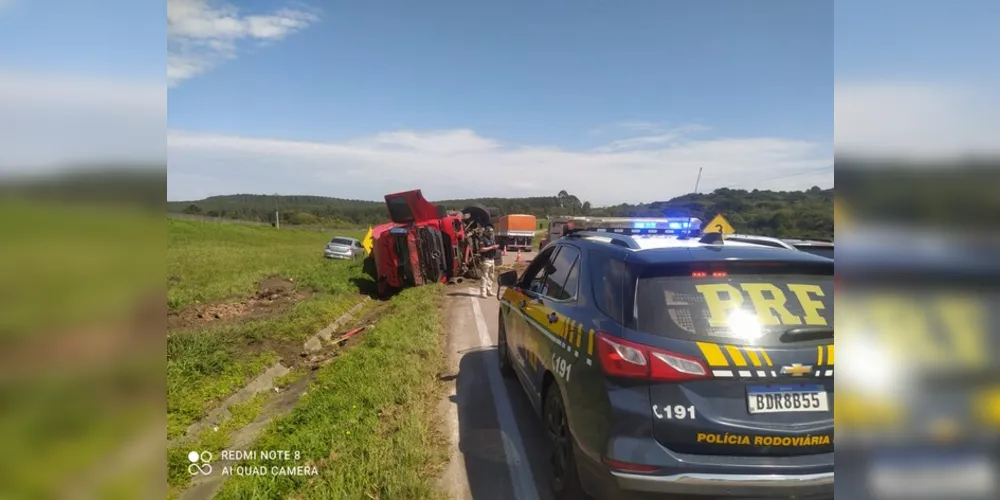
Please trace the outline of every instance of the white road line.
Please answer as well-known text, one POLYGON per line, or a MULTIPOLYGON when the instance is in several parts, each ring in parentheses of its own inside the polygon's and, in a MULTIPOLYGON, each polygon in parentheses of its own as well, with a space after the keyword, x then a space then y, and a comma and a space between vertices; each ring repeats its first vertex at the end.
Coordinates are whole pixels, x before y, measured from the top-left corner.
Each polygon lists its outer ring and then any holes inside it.
MULTIPOLYGON (((505 396, 505 388, 501 381, 496 358, 488 356, 485 361, 485 366, 502 436, 503 444, 509 472, 516 500, 539 500, 532 472, 528 463, 524 445, 509 401, 505 396)), ((472 306, 482 347, 493 345, 477 298, 471 298, 472 306)))

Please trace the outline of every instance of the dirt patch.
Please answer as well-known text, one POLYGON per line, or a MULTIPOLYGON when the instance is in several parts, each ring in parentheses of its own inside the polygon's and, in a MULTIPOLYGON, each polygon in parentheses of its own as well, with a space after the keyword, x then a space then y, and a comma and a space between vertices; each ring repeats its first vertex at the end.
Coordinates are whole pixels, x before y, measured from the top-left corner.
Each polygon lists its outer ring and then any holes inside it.
MULTIPOLYGON (((287 359, 287 363, 293 363, 299 366, 304 366, 314 370, 331 362, 338 356, 357 345, 367 332, 375 326, 379 319, 389 307, 389 303, 374 302, 365 311, 360 318, 353 320, 332 335, 331 341, 325 345, 323 350, 315 353, 308 353, 299 348, 296 360, 287 359), (339 340, 347 333, 359 328, 364 329, 345 339, 339 340)), ((282 353, 283 360, 287 354, 282 353)))
POLYGON ((388 307, 388 303, 372 302, 359 318, 352 319, 332 334, 330 342, 325 342, 321 351, 309 352, 304 348, 302 340, 266 339, 247 343, 236 348, 248 354, 268 351, 276 353, 279 363, 290 368, 304 368, 314 370, 330 362, 340 354, 352 347, 371 329, 388 307), (345 334, 359 327, 366 327, 361 332, 340 342, 335 342, 345 334))
POLYGON ((256 319, 280 314, 286 312, 296 303, 312 295, 312 290, 297 289, 295 283, 290 279, 278 276, 264 278, 258 285, 255 293, 239 301, 221 302, 193 306, 181 311, 168 312, 167 321, 168 331, 182 330, 211 325, 228 323, 241 320, 256 319))

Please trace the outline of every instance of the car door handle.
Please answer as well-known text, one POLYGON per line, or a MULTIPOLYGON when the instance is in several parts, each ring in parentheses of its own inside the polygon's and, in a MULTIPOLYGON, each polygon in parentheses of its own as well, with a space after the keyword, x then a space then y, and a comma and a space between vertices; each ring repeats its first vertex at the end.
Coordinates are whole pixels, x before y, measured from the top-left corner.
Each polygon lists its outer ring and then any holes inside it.
POLYGON ((556 323, 558 321, 558 317, 556 313, 553 312, 548 315, 548 320, 550 324, 556 323))

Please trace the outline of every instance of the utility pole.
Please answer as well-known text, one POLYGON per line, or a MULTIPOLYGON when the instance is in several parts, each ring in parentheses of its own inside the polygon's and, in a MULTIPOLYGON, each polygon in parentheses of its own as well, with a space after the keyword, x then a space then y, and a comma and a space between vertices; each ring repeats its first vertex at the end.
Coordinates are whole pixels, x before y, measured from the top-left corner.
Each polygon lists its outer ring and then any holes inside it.
MULTIPOLYGON (((696 179, 696 183, 694 189, 694 194, 697 194, 703 169, 703 167, 699 167, 699 171, 696 179)), ((692 217, 689 212, 688 223, 688 233, 692 229, 690 229, 692 221, 692 217)))
POLYGON ((275 225, 276 229, 280 229, 280 220, 279 213, 276 209, 275 216, 275 225))

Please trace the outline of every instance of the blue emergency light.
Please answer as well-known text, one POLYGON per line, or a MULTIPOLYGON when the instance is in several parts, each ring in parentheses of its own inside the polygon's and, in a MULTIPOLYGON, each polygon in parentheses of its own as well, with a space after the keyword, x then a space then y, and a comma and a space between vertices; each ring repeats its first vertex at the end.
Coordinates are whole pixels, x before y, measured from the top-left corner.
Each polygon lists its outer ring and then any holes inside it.
POLYGON ((668 218, 595 218, 581 217, 568 224, 565 229, 569 232, 584 231, 604 232, 637 236, 678 235, 685 234, 690 231, 697 231, 702 223, 699 219, 686 217, 668 218))

